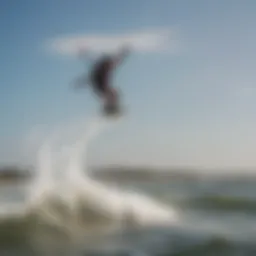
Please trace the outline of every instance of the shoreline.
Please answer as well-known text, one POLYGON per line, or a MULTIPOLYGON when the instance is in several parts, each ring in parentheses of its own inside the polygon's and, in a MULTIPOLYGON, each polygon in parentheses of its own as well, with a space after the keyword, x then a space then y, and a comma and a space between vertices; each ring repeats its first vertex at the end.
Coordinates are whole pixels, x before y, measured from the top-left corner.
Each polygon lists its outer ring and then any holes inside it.
MULTIPOLYGON (((256 180, 256 173, 246 173, 241 170, 240 172, 218 172, 214 173, 214 172, 209 173, 190 169, 180 169, 178 168, 162 170, 163 169, 151 168, 131 167, 115 166, 111 167, 107 166, 108 167, 93 168, 89 175, 94 179, 105 181, 124 182, 142 181, 143 182, 153 182, 151 181, 161 182, 165 183, 171 181, 194 181, 203 182, 204 179, 221 180, 242 180, 247 181, 256 180)), ((33 179, 34 174, 31 170, 27 170, 16 168, 0 168, 0 185, 4 184, 17 183, 27 182, 33 179)))

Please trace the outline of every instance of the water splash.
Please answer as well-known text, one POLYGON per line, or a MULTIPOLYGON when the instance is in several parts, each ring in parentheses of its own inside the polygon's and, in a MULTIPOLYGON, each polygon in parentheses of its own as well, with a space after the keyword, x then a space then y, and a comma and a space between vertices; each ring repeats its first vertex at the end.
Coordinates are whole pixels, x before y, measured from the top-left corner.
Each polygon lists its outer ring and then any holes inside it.
POLYGON ((70 158, 69 163, 67 170, 67 180, 68 180, 75 183, 79 183, 80 181, 84 181, 88 177, 84 174, 83 170, 83 166, 87 166, 85 161, 82 162, 82 160, 86 160, 84 156, 86 157, 89 144, 93 138, 95 138, 100 132, 106 128, 107 124, 104 120, 96 118, 91 121, 89 126, 82 135, 77 140, 71 147, 69 151, 70 158))
POLYGON ((37 174, 30 191, 31 194, 30 199, 29 210, 41 221, 58 227, 70 233, 79 233, 83 232, 92 233, 96 232, 101 233, 106 229, 116 227, 121 228, 132 226, 136 227, 163 223, 171 223, 175 221, 177 217, 176 213, 170 206, 164 205, 152 199, 142 195, 131 192, 118 190, 114 188, 104 185, 97 181, 90 178, 84 171, 83 165, 87 166, 84 160, 88 149, 89 143, 103 131, 115 123, 101 118, 95 118, 87 124, 87 129, 83 128, 82 136, 77 131, 78 137, 69 147, 67 143, 68 136, 65 136, 66 140, 59 145, 59 149, 54 152, 59 154, 53 155, 53 147, 61 133, 56 133, 49 138, 41 147, 38 155, 37 174), (58 162, 62 163, 62 179, 56 179, 56 171, 58 162), (65 158, 65 164, 59 160, 65 158))

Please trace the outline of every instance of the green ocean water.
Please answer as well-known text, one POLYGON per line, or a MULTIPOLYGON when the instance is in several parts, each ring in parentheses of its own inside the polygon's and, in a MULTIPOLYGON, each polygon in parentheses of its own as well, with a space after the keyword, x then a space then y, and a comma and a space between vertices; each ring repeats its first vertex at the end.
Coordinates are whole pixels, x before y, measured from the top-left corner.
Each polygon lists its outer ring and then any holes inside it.
MULTIPOLYGON (((51 197, 50 188, 44 202, 39 198, 35 208, 35 200, 32 205, 27 202, 28 195, 33 192, 27 190, 29 184, 11 185, 0 185, 0 212, 1 216, 0 231, 0 255, 160 255, 256 255, 256 179, 216 179, 191 180, 179 179, 162 182, 128 182, 118 185, 120 190, 126 190, 135 191, 139 194, 144 194, 170 206, 178 214, 178 220, 169 225, 154 226, 140 228, 133 224, 131 228, 127 223, 111 232, 102 232, 100 227, 105 225, 108 220, 99 221, 93 217, 95 213, 91 209, 89 204, 81 199, 81 204, 86 210, 74 210, 72 217, 68 212, 65 202, 59 203, 58 199, 51 197), (97 226, 98 230, 89 229, 88 223, 93 223, 97 226), (93 236, 89 235, 92 230, 93 236), (40 215, 45 218, 38 217, 40 215)), ((89 198, 87 194, 82 196, 89 198)))

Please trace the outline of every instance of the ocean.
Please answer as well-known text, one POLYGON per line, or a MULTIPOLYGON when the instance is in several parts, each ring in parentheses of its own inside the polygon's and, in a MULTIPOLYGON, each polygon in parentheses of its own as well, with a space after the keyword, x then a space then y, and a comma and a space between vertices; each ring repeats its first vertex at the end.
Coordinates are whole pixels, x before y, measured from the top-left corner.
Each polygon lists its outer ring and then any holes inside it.
POLYGON ((142 255, 255 255, 256 249, 256 180, 234 180, 230 179, 223 180, 208 179, 202 180, 169 181, 164 183, 150 182, 138 182, 126 183, 117 189, 135 191, 139 194, 144 194, 170 207, 178 216, 170 224, 147 226, 141 226, 131 223, 119 223, 117 228, 106 231, 107 222, 115 223, 115 220, 107 220, 99 216, 94 219, 93 214, 98 215, 92 211, 88 213, 85 208, 89 206, 86 195, 80 194, 80 209, 70 209, 68 203, 58 198, 54 198, 54 193, 45 196, 46 201, 39 201, 37 205, 26 202, 27 184, 17 185, 1 185, 0 190, 1 215, 0 234, 0 255, 142 255), (97 220, 100 224, 92 224, 97 220), (91 238, 89 228, 93 234, 91 238))
POLYGON ((56 142, 51 135, 38 148, 37 159, 35 167, 35 176, 27 182, 0 184, 0 255, 93 255, 116 255, 188 256, 198 255, 237 256, 256 255, 256 178, 236 178, 231 175, 225 178, 209 177, 203 176, 199 179, 189 179, 181 178, 147 181, 142 179, 113 184, 109 182, 97 180, 89 175, 84 158, 89 141, 95 139, 104 125, 99 120, 95 120, 90 123, 83 135, 75 133, 78 138, 72 145, 68 147, 62 143, 58 150, 52 148, 56 142))

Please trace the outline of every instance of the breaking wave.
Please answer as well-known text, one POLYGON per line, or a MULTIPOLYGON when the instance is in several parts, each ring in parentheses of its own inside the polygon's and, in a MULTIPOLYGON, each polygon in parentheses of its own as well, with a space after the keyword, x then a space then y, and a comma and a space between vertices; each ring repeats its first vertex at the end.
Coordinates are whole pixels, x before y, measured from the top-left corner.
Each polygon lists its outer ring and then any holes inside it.
POLYGON ((56 243, 56 236, 74 238, 77 242, 78 237, 90 237, 94 235, 100 236, 107 233, 119 230, 128 229, 136 229, 151 226, 172 225, 177 219, 177 214, 171 207, 149 197, 130 191, 123 191, 119 189, 105 185, 96 180, 90 178, 88 172, 83 171, 87 169, 84 159, 90 142, 102 132, 115 123, 115 121, 107 121, 102 118, 94 118, 86 127, 82 126, 83 133, 71 132, 72 137, 78 135, 74 143, 64 144, 62 138, 69 139, 71 137, 57 131, 47 139, 41 146, 38 152, 35 178, 28 187, 27 194, 27 199, 25 203, 18 205, 2 205, 1 209, 0 238, 8 239, 9 241, 18 239, 20 241, 35 239, 42 236, 49 239, 49 232, 53 235, 56 243))

